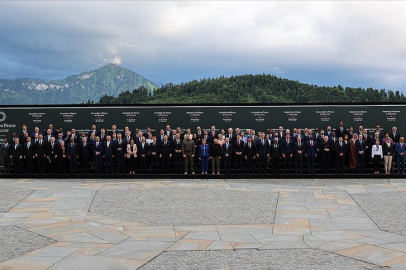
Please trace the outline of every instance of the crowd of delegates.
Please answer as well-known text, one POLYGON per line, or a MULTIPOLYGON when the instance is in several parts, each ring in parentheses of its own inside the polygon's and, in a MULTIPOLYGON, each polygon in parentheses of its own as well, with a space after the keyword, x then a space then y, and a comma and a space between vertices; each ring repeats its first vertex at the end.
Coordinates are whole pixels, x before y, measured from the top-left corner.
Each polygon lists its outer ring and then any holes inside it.
POLYGON ((233 170, 234 174, 280 174, 278 173, 291 174, 315 173, 315 163, 323 174, 333 173, 342 174, 351 170, 359 174, 364 174, 364 169, 373 166, 374 173, 378 174, 383 169, 384 174, 405 174, 405 163, 406 145, 394 126, 390 132, 383 132, 378 124, 371 134, 360 125, 356 131, 351 127, 346 129, 342 120, 336 128, 316 129, 285 129, 281 126, 276 130, 270 130, 256 134, 255 130, 246 129, 244 133, 238 128, 218 131, 214 126, 204 130, 199 127, 193 132, 188 128, 185 133, 181 128, 173 129, 168 125, 155 135, 148 126, 144 133, 136 129, 134 135, 127 126, 120 132, 114 124, 108 132, 103 128, 98 130, 94 124, 89 132, 78 134, 74 128, 66 132, 61 128, 57 130, 51 125, 42 133, 37 126, 31 131, 24 125, 20 134, 13 134, 9 140, 5 139, 0 149, 5 174, 20 174, 24 171, 27 175, 62 174, 103 174, 171 174, 195 174, 195 168, 201 168, 201 174, 230 174, 233 170))

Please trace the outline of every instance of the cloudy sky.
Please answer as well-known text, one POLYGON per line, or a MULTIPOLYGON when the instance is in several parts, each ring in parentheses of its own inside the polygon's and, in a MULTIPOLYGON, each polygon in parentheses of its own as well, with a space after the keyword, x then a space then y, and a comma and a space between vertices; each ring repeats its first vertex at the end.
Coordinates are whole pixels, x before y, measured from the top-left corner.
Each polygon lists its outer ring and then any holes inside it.
POLYGON ((299 1, 102 1, 0 1, 0 79, 38 78, 48 81, 99 68, 108 63, 116 63, 132 70, 161 85, 169 82, 178 83, 202 78, 246 74, 269 73, 281 77, 318 85, 384 88, 406 92, 406 3, 402 1, 359 1, 316 2, 299 1))

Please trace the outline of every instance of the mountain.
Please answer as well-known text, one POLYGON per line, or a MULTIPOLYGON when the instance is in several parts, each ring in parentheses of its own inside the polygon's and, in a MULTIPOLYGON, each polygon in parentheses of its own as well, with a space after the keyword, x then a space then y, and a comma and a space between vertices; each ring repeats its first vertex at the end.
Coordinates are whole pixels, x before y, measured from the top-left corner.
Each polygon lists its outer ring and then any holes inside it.
POLYGON ((118 96, 121 92, 138 88, 145 87, 148 91, 152 91, 158 87, 155 83, 130 70, 114 64, 109 64, 95 70, 68 77, 64 79, 46 82, 36 79, 0 80, 0 105, 15 105, 22 104, 26 105, 33 104, 71 104, 92 101, 98 101, 102 95, 118 96))
POLYGON ((355 102, 359 103, 378 102, 406 102, 406 98, 402 92, 383 89, 344 87, 340 85, 332 87, 307 84, 292 80, 277 77, 273 75, 265 74, 248 74, 246 75, 203 79, 198 81, 194 80, 189 82, 175 85, 169 84, 163 86, 155 90, 152 96, 147 90, 141 87, 132 91, 126 91, 121 93, 116 97, 106 95, 102 96, 98 103, 103 104, 163 104, 208 103, 254 103, 258 104, 265 103, 350 103, 355 102))

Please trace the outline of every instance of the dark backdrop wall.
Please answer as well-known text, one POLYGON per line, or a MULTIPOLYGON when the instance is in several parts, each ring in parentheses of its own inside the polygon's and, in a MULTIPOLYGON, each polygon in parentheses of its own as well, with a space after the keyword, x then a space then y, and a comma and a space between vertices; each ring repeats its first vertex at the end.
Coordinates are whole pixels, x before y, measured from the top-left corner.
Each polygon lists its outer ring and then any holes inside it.
POLYGON ((129 126, 132 132, 138 127, 142 132, 148 124, 154 130, 164 129, 168 123, 173 129, 179 126, 183 129, 190 128, 194 131, 198 125, 205 129, 209 129, 211 125, 215 125, 218 130, 222 128, 226 129, 230 127, 234 128, 238 127, 243 130, 249 128, 264 132, 270 128, 276 129, 281 125, 285 128, 315 128, 324 129, 330 124, 334 130, 338 125, 339 121, 343 121, 346 128, 353 126, 355 131, 362 125, 370 130, 371 134, 377 123, 385 131, 390 131, 393 126, 397 126, 400 134, 406 130, 405 116, 406 112, 406 104, 342 105, 327 104, 317 105, 293 105, 265 105, 261 106, 245 105, 203 106, 199 105, 181 106, 142 106, 86 107, 63 106, 57 107, 53 106, 29 107, 0 107, 0 143, 6 138, 10 139, 13 132, 20 134, 23 123, 27 125, 31 133, 37 125, 41 132, 51 123, 57 128, 62 127, 66 131, 76 127, 77 132, 88 131, 94 123, 98 129, 103 128, 110 130, 113 124, 117 125, 119 130, 123 130, 125 126, 129 126))

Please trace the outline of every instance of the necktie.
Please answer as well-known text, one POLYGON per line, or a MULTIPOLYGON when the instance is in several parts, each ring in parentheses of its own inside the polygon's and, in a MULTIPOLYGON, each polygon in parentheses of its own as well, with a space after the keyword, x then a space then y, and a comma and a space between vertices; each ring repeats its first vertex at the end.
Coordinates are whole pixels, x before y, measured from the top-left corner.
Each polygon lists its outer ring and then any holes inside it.
POLYGON ((164 142, 164 145, 168 144, 167 143, 166 139, 164 142))
POLYGON ((300 141, 298 144, 299 148, 301 145, 300 141))
POLYGON ((27 143, 27 149, 29 149, 30 145, 30 143, 27 143))
POLYGON ((226 150, 228 150, 228 144, 226 144, 226 150))
POLYGON ((340 147, 342 147, 342 143, 340 141, 340 147))
POLYGON ((264 146, 264 139, 262 139, 262 143, 264 146))
POLYGON ((39 144, 42 145, 42 140, 41 141, 40 139, 39 144))
POLYGON ((110 144, 110 143, 108 140, 107 145, 108 148, 110 144))
POLYGON ((96 147, 98 147, 99 143, 97 141, 96 143, 96 147))
POLYGON ((313 147, 313 141, 310 142, 311 147, 313 147))
POLYGON ((177 144, 179 144, 179 139, 177 139, 177 144))
POLYGON ((287 144, 289 145, 289 140, 287 140, 287 144))
POLYGON ((15 145, 15 151, 17 149, 17 145, 15 145))
POLYGON ((249 148, 251 148, 251 143, 249 141, 249 148))
POLYGON ((144 150, 144 143, 142 143, 142 147, 144 150))

